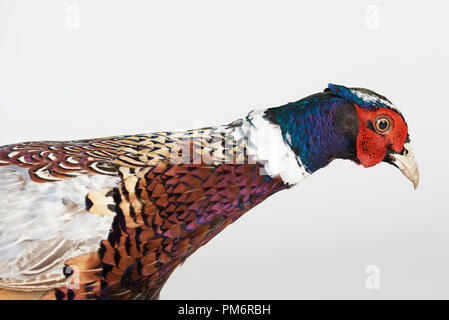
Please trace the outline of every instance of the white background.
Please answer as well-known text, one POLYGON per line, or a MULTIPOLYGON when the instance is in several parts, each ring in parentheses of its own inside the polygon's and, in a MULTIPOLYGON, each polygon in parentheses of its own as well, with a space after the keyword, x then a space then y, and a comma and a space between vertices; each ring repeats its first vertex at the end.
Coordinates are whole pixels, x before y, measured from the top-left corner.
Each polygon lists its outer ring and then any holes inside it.
POLYGON ((249 212, 188 259, 171 277, 160 295, 162 299, 237 298, 299 299, 304 298, 449 298, 449 196, 447 192, 449 150, 447 138, 449 49, 448 42, 448 4, 444 1, 229 1, 113 1, 109 0, 33 1, 0 0, 0 145, 32 140, 67 140, 178 129, 229 123, 253 109, 280 105, 323 90, 328 82, 371 89, 386 96, 400 108, 406 119, 421 174, 421 182, 418 190, 394 167, 383 163, 368 170, 340 160, 314 174, 298 187, 277 194, 249 212), (370 290, 365 286, 368 265, 377 265, 380 271, 380 289, 370 290))

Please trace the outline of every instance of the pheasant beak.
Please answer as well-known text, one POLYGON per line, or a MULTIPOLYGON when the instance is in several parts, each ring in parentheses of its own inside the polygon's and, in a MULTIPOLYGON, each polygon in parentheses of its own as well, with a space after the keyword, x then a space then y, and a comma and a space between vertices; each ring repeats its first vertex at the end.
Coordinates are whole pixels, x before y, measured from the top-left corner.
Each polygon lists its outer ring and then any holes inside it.
POLYGON ((400 170, 413 184, 416 191, 419 183, 419 172, 418 167, 411 149, 411 146, 409 142, 405 142, 403 150, 399 153, 391 152, 386 157, 386 162, 390 163, 400 169, 400 170))

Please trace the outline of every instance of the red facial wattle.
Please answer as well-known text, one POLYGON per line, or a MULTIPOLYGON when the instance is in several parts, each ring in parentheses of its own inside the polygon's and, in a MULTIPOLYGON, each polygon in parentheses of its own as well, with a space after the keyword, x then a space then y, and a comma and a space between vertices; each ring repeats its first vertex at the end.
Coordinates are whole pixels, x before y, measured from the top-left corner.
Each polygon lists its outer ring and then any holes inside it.
POLYGON ((389 148, 398 153, 402 151, 407 135, 408 129, 401 115, 391 109, 379 108, 372 110, 368 110, 355 105, 357 114, 359 121, 359 130, 356 142, 357 158, 364 167, 369 167, 377 164, 383 160, 386 154, 388 148, 389 148), (376 119, 383 116, 384 116, 390 119, 390 129, 383 134, 379 133, 372 129, 376 119), (368 126, 371 121, 371 128, 368 126))

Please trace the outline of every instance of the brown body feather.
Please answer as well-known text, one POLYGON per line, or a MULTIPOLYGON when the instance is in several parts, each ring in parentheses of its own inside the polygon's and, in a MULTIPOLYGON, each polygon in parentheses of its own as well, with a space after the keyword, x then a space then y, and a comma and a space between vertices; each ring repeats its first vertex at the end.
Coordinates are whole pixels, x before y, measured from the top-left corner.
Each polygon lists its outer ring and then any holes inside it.
POLYGON ((64 273, 67 278, 65 285, 39 294, 25 294, 20 298, 67 299, 94 299, 98 298, 121 299, 155 299, 169 276, 185 259, 249 209, 262 201, 271 194, 285 187, 280 178, 268 179, 261 174, 262 165, 249 163, 247 141, 243 138, 237 141, 223 134, 224 126, 187 132, 182 134, 172 133, 119 137, 60 143, 28 143, 0 148, 0 166, 16 165, 27 168, 33 183, 50 183, 88 173, 121 176, 121 181, 116 187, 90 191, 86 196, 86 210, 93 214, 114 217, 109 236, 99 243, 99 251, 69 259, 65 263, 64 273), (188 161, 173 161, 180 150, 188 150, 188 161), (225 151, 226 144, 231 150, 225 151))

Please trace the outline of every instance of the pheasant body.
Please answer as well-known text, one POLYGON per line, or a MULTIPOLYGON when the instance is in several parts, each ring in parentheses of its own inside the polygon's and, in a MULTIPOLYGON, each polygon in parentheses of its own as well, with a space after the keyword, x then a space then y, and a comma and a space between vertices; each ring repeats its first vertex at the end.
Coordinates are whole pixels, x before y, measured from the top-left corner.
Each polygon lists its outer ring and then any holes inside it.
MULTIPOLYGON (((105 296, 119 298, 154 298, 169 275, 188 256, 248 210, 272 194, 286 187, 281 178, 264 174, 264 167, 256 161, 257 154, 249 145, 249 129, 242 120, 230 125, 180 132, 169 132, 70 142, 49 142, 27 143, 1 147, 0 158, 4 174, 18 182, 22 179, 25 197, 37 192, 35 204, 46 200, 51 220, 62 222, 68 214, 73 216, 69 224, 53 225, 53 229, 44 228, 45 236, 38 232, 31 232, 28 238, 41 247, 64 248, 66 255, 52 268, 41 270, 40 281, 15 264, 18 259, 8 260, 2 271, 2 286, 13 289, 44 289, 57 285, 56 297, 61 298, 99 298, 105 296), (68 289, 64 287, 66 279, 61 272, 61 263, 82 255, 98 274, 88 276, 89 285, 80 289, 68 289), (52 206, 48 196, 56 198, 52 206), (98 255, 92 254, 99 245, 98 255), (18 281, 12 275, 23 279, 18 281), (225 149, 227 144, 231 150, 225 149)), ((27 259, 33 252, 34 247, 20 251, 19 260, 27 259)), ((74 277, 73 270, 84 273, 76 264, 65 270, 65 276, 74 277)), ((16 234, 4 229, 4 238, 17 239, 16 234)), ((27 212, 29 217, 41 225, 46 221, 27 212)), ((43 214, 38 207, 18 208, 43 214)), ((28 227, 21 223, 22 241, 27 241, 23 236, 28 227)), ((9 186, 13 181, 3 180, 9 186)), ((4 207, 5 212, 14 208, 4 207)), ((20 191, 14 190, 16 196, 20 191)))
MULTIPOLYGON (((378 105, 384 97, 373 94, 361 98, 353 92, 361 107, 348 100, 348 88, 330 85, 330 89, 288 105, 250 113, 244 118, 227 125, 179 132, 166 132, 65 142, 30 142, 0 147, 0 258, 0 286, 7 289, 42 292, 41 298, 74 299, 155 299, 169 276, 185 259, 246 212, 276 192, 289 188, 336 158, 349 159, 365 165, 364 150, 371 151, 369 145, 359 146, 358 136, 361 131, 357 108, 376 111, 384 107, 387 113, 398 112, 385 102, 383 106, 378 105)), ((404 145, 409 136, 401 131, 395 134, 404 145)), ((391 152, 384 157, 394 164, 395 155, 391 152)), ((395 151, 404 154, 405 146, 395 151)))

